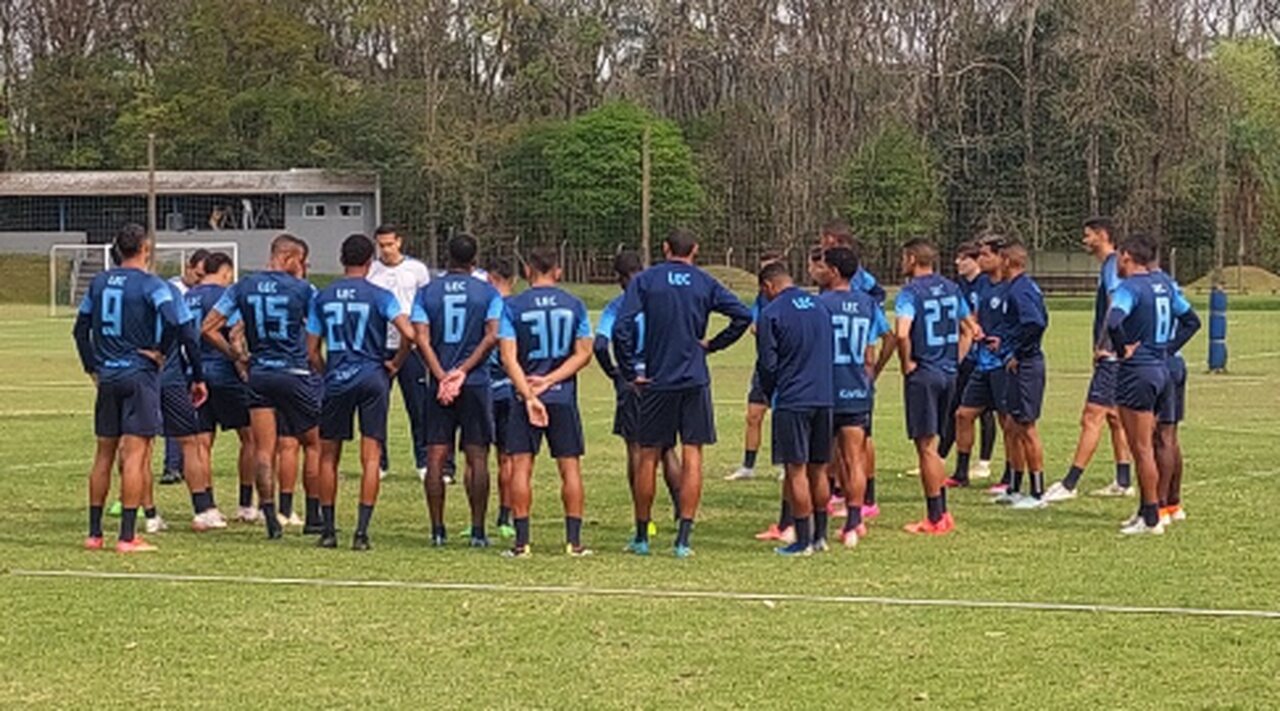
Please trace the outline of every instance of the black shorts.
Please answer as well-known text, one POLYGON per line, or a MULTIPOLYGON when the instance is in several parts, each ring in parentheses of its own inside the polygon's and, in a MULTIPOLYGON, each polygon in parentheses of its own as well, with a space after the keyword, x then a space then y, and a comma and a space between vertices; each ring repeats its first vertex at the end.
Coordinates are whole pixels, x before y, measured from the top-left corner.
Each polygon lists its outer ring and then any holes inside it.
POLYGON ((954 394, 955 384, 955 374, 919 367, 905 378, 904 387, 905 411, 908 437, 912 440, 939 435, 944 431, 945 423, 950 415, 949 406, 954 394))
POLYGON ((437 387, 433 384, 428 386, 425 412, 426 440, 428 445, 447 445, 452 449, 458 440, 460 431, 462 445, 486 446, 493 442, 492 390, 488 385, 464 385, 456 399, 449 405, 442 405, 436 397, 437 387))
POLYGON ((644 390, 639 397, 639 422, 636 440, 640 446, 665 449, 676 446, 677 438, 684 445, 707 445, 716 443, 716 436, 710 392, 708 385, 674 390, 644 390))
POLYGON ((959 401, 962 407, 979 409, 985 411, 994 409, 1004 414, 1008 384, 1007 371, 1002 368, 991 370, 974 370, 970 375, 960 396, 959 401))
POLYGON ((769 400, 765 395, 760 385, 758 375, 754 370, 752 375, 747 399, 748 404, 755 405, 769 406, 769 400))
POLYGON ((548 415, 548 426, 544 428, 535 427, 530 424, 525 403, 513 401, 507 426, 508 455, 539 454, 543 437, 547 440, 550 453, 553 458, 580 457, 585 453, 584 439, 581 418, 576 404, 562 403, 545 403, 548 415))
POLYGON ((152 372, 138 372, 130 374, 116 375, 109 380, 99 379, 95 404, 94 427, 96 437, 117 438, 126 435, 145 437, 154 437, 162 431, 159 374, 152 372))
POLYGON ((629 443, 635 441, 638 433, 639 423, 640 396, 629 386, 625 386, 617 393, 613 426, 613 433, 629 443))
POLYGON ((1185 361, 1180 355, 1168 359, 1168 366, 1169 376, 1166 383, 1165 391, 1162 395, 1157 415, 1159 424, 1177 424, 1185 418, 1185 408, 1187 373, 1185 361))
POLYGON ((209 396, 205 403, 198 411, 200 433, 210 433, 219 428, 223 430, 237 430, 249 426, 249 411, 252 394, 244 383, 238 380, 231 383, 208 384, 209 396))
POLYGON ((1167 366, 1163 364, 1126 364, 1118 369, 1117 386, 1117 404, 1127 409, 1142 412, 1157 413, 1169 378, 1167 366))
POLYGON ((1099 360, 1094 362, 1094 370, 1091 378, 1087 395, 1087 402, 1105 407, 1115 407, 1117 403, 1117 381, 1119 366, 1119 362, 1114 360, 1099 360))
POLYGON ((832 451, 833 421, 831 407, 797 410, 775 410, 772 419, 772 460, 775 465, 818 464, 829 463, 832 451))
POLYGON ((163 433, 165 437, 174 438, 180 438, 193 436, 201 432, 198 411, 193 405, 189 388, 185 385, 161 385, 161 408, 163 424, 163 433))
POLYGON ((319 376, 309 373, 305 374, 280 371, 255 371, 250 374, 249 387, 253 394, 251 398, 250 409, 274 409, 278 435, 286 437, 297 437, 318 426, 320 417, 323 392, 323 382, 319 376))
POLYGON ((867 437, 870 437, 872 432, 872 414, 869 410, 868 412, 852 413, 840 413, 838 412, 833 414, 833 431, 837 432, 841 429, 846 428, 858 428, 862 429, 867 437))
POLYGON ((492 403, 493 421, 494 445, 499 452, 505 454, 509 453, 507 445, 507 429, 514 402, 512 398, 507 397, 500 399, 494 399, 492 403))
POLYGON ((383 442, 386 438, 390 393, 390 377, 386 370, 380 366, 338 386, 326 382, 320 422, 320 437, 325 440, 340 441, 352 440, 354 433, 353 417, 359 412, 360 432, 362 436, 383 442))
POLYGON ((1022 424, 1031 424, 1040 419, 1044 399, 1046 376, 1045 362, 1043 356, 1019 362, 1017 372, 1005 371, 1007 383, 1006 394, 1006 407, 1000 411, 1008 415, 1016 422, 1022 424))

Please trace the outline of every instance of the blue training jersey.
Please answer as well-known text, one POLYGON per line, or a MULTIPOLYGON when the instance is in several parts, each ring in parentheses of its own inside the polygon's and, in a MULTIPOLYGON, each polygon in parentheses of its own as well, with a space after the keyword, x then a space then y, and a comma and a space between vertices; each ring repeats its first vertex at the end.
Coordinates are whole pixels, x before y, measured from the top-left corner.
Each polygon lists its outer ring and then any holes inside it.
POLYGON ((895 305, 895 317, 910 319, 911 359, 920 367, 954 374, 958 367, 961 321, 970 315, 968 304, 955 283, 937 274, 929 274, 911 279, 899 292, 895 305))
POLYGON ((255 369, 309 373, 305 327, 311 304, 316 292, 314 287, 308 282, 281 271, 266 271, 249 275, 227 289, 215 304, 214 309, 231 319, 238 315, 245 323, 245 338, 251 354, 251 367, 255 369))
MULTIPOLYGON (((990 281, 988 276, 980 273, 972 280, 965 279, 962 275, 957 278, 956 283, 969 306, 971 313, 978 314, 979 310, 980 292, 990 281)), ((976 361, 978 357, 978 352, 982 345, 976 341, 965 356, 967 360, 976 361)))
MULTIPOLYGON (((499 349, 494 347, 488 358, 488 366, 490 373, 490 385, 493 401, 497 402, 514 400, 514 391, 512 383, 502 364, 499 349)), ((510 297, 504 297, 504 311, 506 300, 510 297)))
POLYGON ((859 266, 850 281, 850 285, 851 289, 864 292, 873 297, 878 304, 883 304, 886 294, 873 275, 861 266, 859 266))
POLYGON ((762 391, 771 399, 772 407, 779 410, 833 407, 833 346, 831 314, 822 299, 793 285, 776 296, 761 313, 757 328, 757 372, 762 391))
MULTIPOLYGON (((428 324, 430 341, 443 369, 448 372, 465 362, 479 347, 485 336, 487 322, 501 319, 504 300, 493 286, 464 272, 449 272, 435 279, 419 290, 415 298, 411 318, 414 324, 428 324)), ((490 369, 482 364, 467 373, 465 385, 490 385, 490 369)))
MULTIPOLYGON (((175 386, 186 387, 189 383, 191 371, 188 358, 200 358, 199 352, 187 354, 178 342, 174 342, 166 354, 165 364, 161 372, 161 387, 170 387, 175 386)), ((187 330, 190 342, 197 343, 202 342, 198 331, 200 324, 195 319, 185 295, 171 282, 165 282, 169 287, 182 323, 181 328, 187 330)))
POLYGON ((857 290, 826 291, 819 297, 829 311, 833 341, 832 359, 833 369, 834 411, 838 413, 862 413, 871 411, 874 398, 874 385, 867 370, 866 354, 869 347, 891 330, 884 311, 872 295, 857 290))
MULTIPOLYGON (((617 319, 626 294, 620 294, 604 306, 595 333, 598 338, 603 338, 612 348, 615 343, 615 335, 617 324, 617 319)), ((646 371, 643 357, 645 336, 644 317, 642 313, 636 315, 634 333, 636 341, 634 370, 639 375, 643 375, 646 371)), ((618 387, 622 387, 625 383, 618 383, 618 387)), ((618 359, 615 351, 614 359, 618 359)))
POLYGON ((1099 278, 1095 298, 1095 311, 1093 325, 1093 342, 1095 349, 1110 351, 1112 350, 1106 331, 1105 324, 1112 295, 1121 282, 1118 270, 1118 252, 1114 252, 1105 258, 1100 268, 1099 278))
MULTIPOLYGON (((572 355, 576 340, 592 338, 592 332, 586 308, 581 300, 557 287, 541 286, 531 288, 507 300, 499 329, 499 339, 516 342, 519 364, 526 375, 547 375, 562 365, 572 355)), ((577 404, 576 375, 555 385, 539 397, 545 403, 577 404)))
POLYGON ((1168 344, 1173 340, 1175 319, 1191 310, 1190 302, 1164 277, 1149 272, 1126 278, 1112 295, 1110 312, 1107 323, 1108 327, 1118 326, 1124 342, 1116 345, 1118 351, 1130 344, 1139 344, 1133 355, 1121 363, 1136 365, 1165 365, 1168 357, 1168 344))
POLYGON ((357 381, 368 372, 383 369, 387 348, 388 328, 393 320, 404 312, 394 294, 360 277, 348 277, 336 281, 318 292, 310 307, 306 327, 307 333, 322 339, 326 348, 325 382, 328 389, 340 391, 347 385, 357 381))
POLYGON ((648 387, 657 390, 674 390, 706 386, 711 382, 705 359, 707 354, 726 348, 739 339, 750 325, 750 310, 731 292, 711 276, 694 265, 672 260, 654 266, 635 276, 627 287, 615 330, 616 350, 623 379, 633 380, 640 355, 638 348, 638 328, 645 328, 644 359, 648 387), (702 344, 712 311, 728 316, 731 322, 711 340, 705 349, 702 344))
POLYGON ((153 274, 133 268, 114 268, 95 275, 79 306, 78 313, 90 322, 88 334, 93 356, 83 364, 102 380, 109 381, 138 373, 157 373, 158 365, 138 351, 167 349, 176 331, 184 323, 182 303, 176 300, 170 285, 153 274))
POLYGON ((984 343, 976 343, 971 351, 974 355, 977 371, 988 372, 1003 368, 1009 354, 1008 334, 1005 317, 1008 282, 993 282, 984 274, 978 289, 973 296, 978 308, 973 311, 985 336, 999 338, 999 345, 994 351, 984 343))
MULTIPOLYGON (((232 362, 206 340, 200 339, 200 354, 207 381, 214 386, 234 384, 240 380, 232 362)), ((192 314, 197 331, 201 329, 206 315, 211 312, 226 290, 224 286, 213 284, 200 284, 189 290, 184 296, 188 309, 192 314)), ((230 341, 232 328, 240 321, 238 312, 230 318, 222 330, 223 337, 230 341)))
POLYGON ((1044 332, 1048 324, 1048 316, 1043 295, 1037 283, 1027 273, 1022 273, 1008 283, 1005 294, 1005 308, 1002 345, 1009 354, 1021 361, 1043 356, 1041 345, 1044 332))

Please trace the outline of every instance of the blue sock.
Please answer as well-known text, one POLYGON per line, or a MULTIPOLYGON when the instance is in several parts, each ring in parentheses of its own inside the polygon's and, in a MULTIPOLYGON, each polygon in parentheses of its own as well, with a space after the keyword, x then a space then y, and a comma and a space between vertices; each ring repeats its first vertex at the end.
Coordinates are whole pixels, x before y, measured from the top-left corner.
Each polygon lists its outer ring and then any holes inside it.
POLYGON ((927 495, 926 500, 927 518, 932 523, 938 523, 942 518, 944 509, 941 496, 928 497, 927 495))
POLYGON ((270 535, 275 535, 280 531, 281 527, 276 515, 275 505, 271 503, 265 503, 260 506, 260 510, 266 526, 267 530, 270 535))
POLYGON ((842 530, 846 531, 852 530, 861 525, 862 521, 861 507, 856 505, 850 505, 848 508, 848 517, 842 530))
POLYGON ((1131 464, 1128 462, 1118 462, 1116 465, 1116 472, 1115 481, 1117 485, 1123 488, 1128 488, 1132 486, 1131 469, 1131 464))
POLYGON ((355 534, 358 536, 367 536, 368 527, 374 510, 374 505, 360 503, 358 511, 358 521, 355 534))
POLYGON ((874 506, 876 502, 875 484, 876 480, 875 478, 867 478, 866 487, 864 498, 865 505, 870 506, 874 506))
POLYGON ((828 527, 828 513, 824 510, 815 510, 813 517, 813 540, 818 541, 825 541, 827 537, 828 527))
POLYGON ((89 537, 102 538, 103 534, 102 522, 104 506, 89 506, 89 537))
POLYGON ((239 487, 239 506, 245 508, 251 507, 253 502, 253 493, 254 489, 253 485, 240 484, 239 487))
POLYGON ((1062 482, 1064 488, 1074 491, 1078 484, 1084 472, 1082 468, 1072 465, 1062 482))
POLYGON ((516 548, 528 547, 530 538, 529 529, 529 521, 528 517, 518 517, 514 519, 514 526, 516 530, 515 545, 516 548))
POLYGON ((294 496, 292 492, 280 492, 279 497, 279 510, 282 515, 287 518, 291 516, 292 512, 293 496, 294 496))
POLYGON ((565 517, 566 542, 576 547, 581 545, 581 537, 582 519, 579 517, 565 517))
POLYGON ((683 518, 679 520, 678 528, 678 532, 675 544, 677 546, 689 547, 692 527, 693 523, 692 519, 683 518))
POLYGON ((333 505, 320 506, 320 510, 316 515, 322 519, 323 530, 326 535, 332 535, 336 534, 336 507, 333 505))
POLYGON ((957 481, 965 482, 969 480, 970 460, 971 456, 971 452, 961 452, 957 451, 957 464, 953 478, 957 481))
POLYGON ((648 532, 649 520, 645 519, 635 519, 635 525, 636 529, 635 540, 637 542, 648 542, 649 538, 648 532))
POLYGON ((808 547, 812 545, 812 537, 810 525, 810 519, 807 517, 802 518, 796 517, 793 522, 796 534, 796 540, 795 545, 798 547, 808 547))
POLYGON ((778 525, 778 529, 785 529, 789 527, 793 524, 793 517, 789 501, 784 498, 781 503, 778 525))
POLYGON ((743 463, 743 467, 747 469, 754 469, 758 453, 758 450, 744 450, 743 463))
POLYGON ((138 510, 135 506, 134 508, 123 508, 122 513, 120 528, 119 540, 126 542, 133 541, 136 534, 136 522, 138 510))

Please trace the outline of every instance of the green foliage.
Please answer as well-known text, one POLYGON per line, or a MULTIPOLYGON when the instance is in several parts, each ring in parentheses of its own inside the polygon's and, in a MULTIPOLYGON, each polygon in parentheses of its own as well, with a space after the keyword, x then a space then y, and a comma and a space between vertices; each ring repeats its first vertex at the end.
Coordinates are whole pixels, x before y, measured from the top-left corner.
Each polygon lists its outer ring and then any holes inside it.
POLYGON ((914 235, 935 236, 942 223, 943 212, 934 157, 927 143, 907 127, 900 124, 890 124, 859 149, 844 168, 842 190, 844 213, 864 240, 887 246, 914 235))

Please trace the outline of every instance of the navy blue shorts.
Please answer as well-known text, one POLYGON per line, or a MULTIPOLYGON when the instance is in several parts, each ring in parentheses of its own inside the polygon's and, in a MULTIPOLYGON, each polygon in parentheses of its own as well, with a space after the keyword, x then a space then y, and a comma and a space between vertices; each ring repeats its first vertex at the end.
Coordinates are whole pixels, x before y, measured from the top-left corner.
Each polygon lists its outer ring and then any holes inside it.
POLYGON ((237 430, 249 426, 249 410, 251 399, 251 393, 245 383, 238 381, 224 384, 208 383, 209 396, 198 412, 200 433, 210 433, 219 428, 223 430, 237 430))
POLYGON ((1002 368, 991 370, 974 370, 970 375, 959 398, 960 406, 967 408, 974 408, 982 410, 994 410, 1004 413, 1004 408, 1007 398, 1008 382, 1007 371, 1002 368))
POLYGON ((286 437, 299 437, 319 425, 323 393, 323 381, 319 376, 310 373, 304 374, 281 371, 259 370, 251 373, 248 385, 252 392, 250 409, 275 409, 278 435, 286 437))
POLYGON ((95 436, 105 438, 116 438, 126 435, 153 437, 161 433, 162 427, 159 375, 153 372, 139 372, 125 375, 116 375, 110 380, 100 379, 95 402, 95 436))
POLYGON ((1089 386, 1086 402, 1107 407, 1115 407, 1117 403, 1117 381, 1119 366, 1119 362, 1114 360, 1101 360, 1095 361, 1093 374, 1089 386))
POLYGON ((1183 358, 1177 356, 1169 359, 1167 363, 1169 374, 1164 392, 1161 397, 1157 415, 1159 424, 1177 424, 1185 418, 1185 405, 1187 374, 1186 365, 1183 358))
POLYGON ((1120 407, 1141 412, 1156 412, 1170 375, 1165 364, 1126 364, 1118 369, 1117 388, 1117 403, 1120 407))
POLYGON ((809 408, 801 410, 775 410, 772 419, 772 460, 775 465, 796 464, 828 464, 832 455, 833 419, 831 408, 809 408))
POLYGON ((580 414, 576 404, 562 403, 545 403, 548 415, 548 426, 544 428, 535 427, 530 424, 524 401, 512 401, 506 436, 509 455, 539 454, 544 435, 552 458, 581 457, 586 451, 580 414))
POLYGON ((165 437, 178 438, 193 436, 201 432, 198 411, 193 405, 190 390, 186 385, 161 385, 161 406, 163 425, 163 433, 165 437))
POLYGON ((914 440, 926 437, 939 436, 943 431, 950 414, 949 405, 954 395, 956 375, 919 367, 905 378, 904 391, 907 432, 910 439, 914 440))
POLYGON ((660 390, 645 389, 640 395, 638 428, 635 441, 642 447, 667 449, 676 445, 678 439, 684 445, 707 445, 716 443, 716 434, 709 386, 698 386, 676 390, 660 390))
POLYGON ((441 404, 436 396, 437 390, 434 384, 428 387, 425 412, 426 438, 427 445, 447 445, 452 449, 458 440, 460 431, 462 445, 487 446, 493 441, 492 391, 489 385, 464 385, 456 399, 448 406, 441 404))
POLYGON ((1006 399, 1006 408, 1000 411, 1008 415, 1016 422, 1022 424, 1030 424, 1040 419, 1045 391, 1046 375, 1045 362, 1043 356, 1019 362, 1017 373, 1005 371, 1007 380, 1006 399))
POLYGON ((639 427, 639 419, 640 397, 638 393, 629 386, 625 386, 617 393, 616 398, 613 428, 613 433, 629 443, 635 441, 639 427))
POLYGON ((871 437, 872 427, 872 413, 868 411, 859 413, 842 413, 838 412, 833 414, 833 431, 838 431, 844 428, 861 428, 867 437, 871 437))
POLYGON ((363 437, 385 441, 390 397, 390 377, 386 370, 380 366, 361 375, 352 381, 345 382, 339 387, 326 383, 320 422, 320 437, 326 440, 345 441, 353 439, 354 434, 353 417, 359 412, 360 432, 363 437))
POLYGON ((509 453, 507 445, 507 430, 511 412, 515 401, 511 398, 493 399, 493 421, 494 445, 499 452, 505 454, 509 453))
POLYGON ((769 406, 769 400, 765 395, 760 385, 758 375, 753 370, 747 399, 749 404, 769 406))

